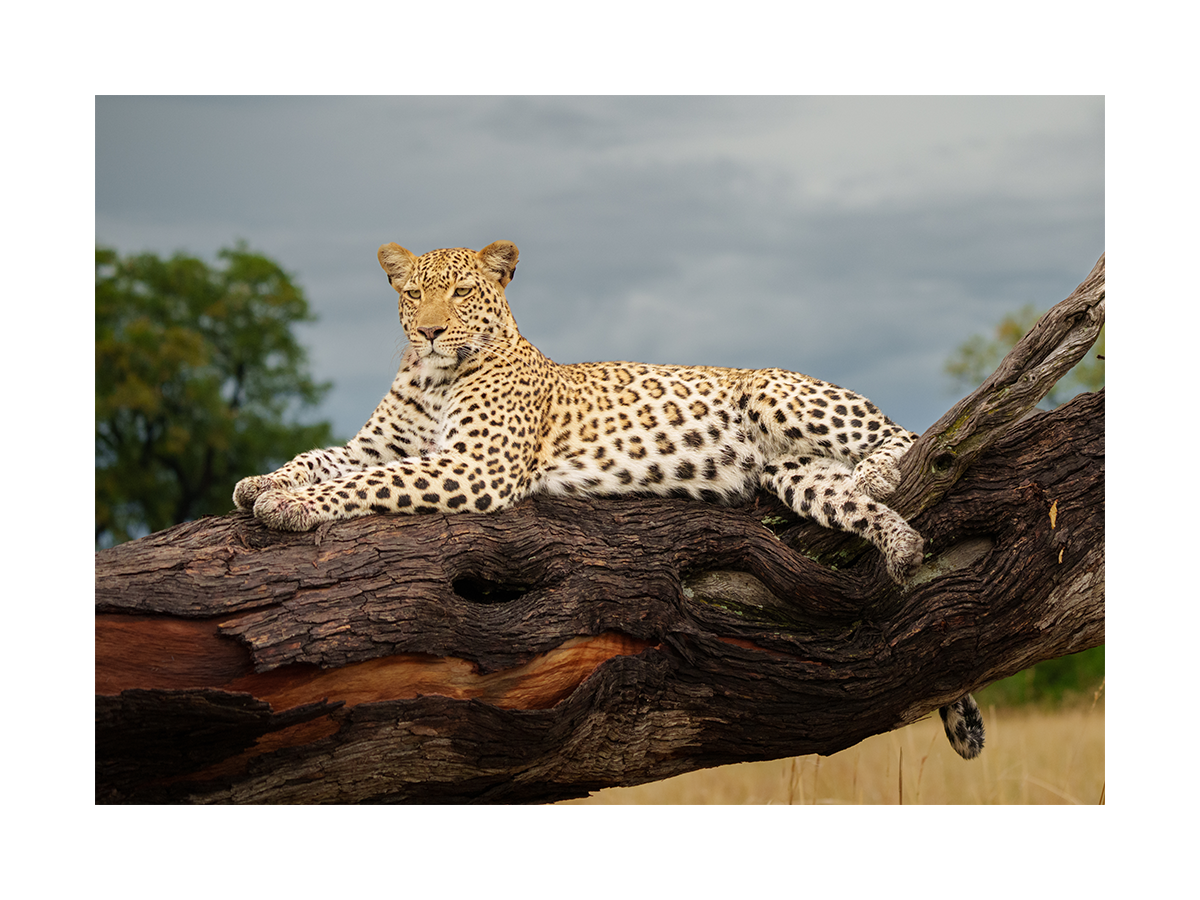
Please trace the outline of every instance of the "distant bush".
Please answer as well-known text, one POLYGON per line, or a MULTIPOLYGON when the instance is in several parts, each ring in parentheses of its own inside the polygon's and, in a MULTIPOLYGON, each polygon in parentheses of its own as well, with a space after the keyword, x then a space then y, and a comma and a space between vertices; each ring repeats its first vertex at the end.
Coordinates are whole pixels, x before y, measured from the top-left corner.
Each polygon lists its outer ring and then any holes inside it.
POLYGON ((1067 705, 1092 701, 1102 689, 1104 678, 1104 645, 1087 651, 1044 662, 993 684, 976 693, 977 702, 982 706, 1013 706, 1025 704, 1054 705, 1067 705))
POLYGON ((217 267, 181 253, 165 260, 151 253, 121 257, 114 249, 96 248, 95 530, 97 547, 105 547, 203 515, 220 515, 232 509, 232 487, 240 477, 268 471, 302 451, 333 443, 329 422, 302 423, 299 414, 315 406, 329 388, 310 377, 306 352, 293 333, 294 325, 314 319, 301 289, 276 263, 239 245, 219 252, 217 267))

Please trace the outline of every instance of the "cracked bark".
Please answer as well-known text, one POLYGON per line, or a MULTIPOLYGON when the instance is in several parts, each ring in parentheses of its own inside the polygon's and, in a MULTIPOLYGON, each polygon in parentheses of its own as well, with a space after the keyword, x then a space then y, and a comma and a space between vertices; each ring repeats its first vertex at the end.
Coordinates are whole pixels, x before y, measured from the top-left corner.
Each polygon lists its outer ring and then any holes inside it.
POLYGON ((271 532, 246 513, 201 519, 96 554, 96 797, 98 802, 547 802, 727 763, 840 751, 873 734, 908 725, 958 696, 1047 659, 1095 647, 1104 641, 1104 394, 1084 394, 1055 411, 1026 413, 1090 347, 1103 323, 1104 257, 1086 280, 1038 324, 980 389, 948 411, 904 457, 902 486, 889 502, 926 536, 926 562, 904 590, 889 582, 877 551, 854 537, 822 529, 765 495, 738 509, 671 499, 528 500, 505 513, 371 517, 330 524, 306 535, 271 532))

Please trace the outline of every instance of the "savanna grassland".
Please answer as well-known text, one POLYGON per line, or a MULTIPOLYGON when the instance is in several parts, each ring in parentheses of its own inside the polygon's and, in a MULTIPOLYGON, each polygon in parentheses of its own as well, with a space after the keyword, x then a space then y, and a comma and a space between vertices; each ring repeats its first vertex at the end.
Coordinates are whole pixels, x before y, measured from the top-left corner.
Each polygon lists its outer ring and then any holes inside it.
POLYGON ((868 739, 831 757, 810 756, 701 770, 656 783, 600 791, 576 804, 1094 804, 1103 802, 1105 763, 1104 703, 1100 695, 1089 703, 1077 703, 1059 709, 1031 706, 1005 708, 983 707, 988 739, 984 754, 972 761, 962 760, 950 749, 936 714, 908 727, 868 739))

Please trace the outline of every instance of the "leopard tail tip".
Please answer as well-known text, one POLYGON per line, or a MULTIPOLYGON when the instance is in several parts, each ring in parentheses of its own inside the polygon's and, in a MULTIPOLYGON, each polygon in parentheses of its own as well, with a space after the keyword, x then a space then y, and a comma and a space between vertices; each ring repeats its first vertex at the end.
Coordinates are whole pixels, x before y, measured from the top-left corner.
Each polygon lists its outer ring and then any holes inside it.
POLYGON ((985 734, 983 718, 976 702, 969 693, 938 710, 947 736, 953 749, 965 759, 973 759, 979 756, 983 750, 985 734))

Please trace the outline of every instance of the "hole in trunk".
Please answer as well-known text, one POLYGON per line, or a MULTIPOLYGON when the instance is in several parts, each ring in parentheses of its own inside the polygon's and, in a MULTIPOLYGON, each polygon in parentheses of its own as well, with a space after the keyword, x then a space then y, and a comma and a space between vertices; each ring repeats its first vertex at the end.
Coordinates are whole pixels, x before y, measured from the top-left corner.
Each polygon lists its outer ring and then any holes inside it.
POLYGON ((453 581, 452 586, 454 592, 467 601, 486 604, 505 603, 518 598, 530 590, 525 586, 504 584, 477 577, 465 576, 453 581))

